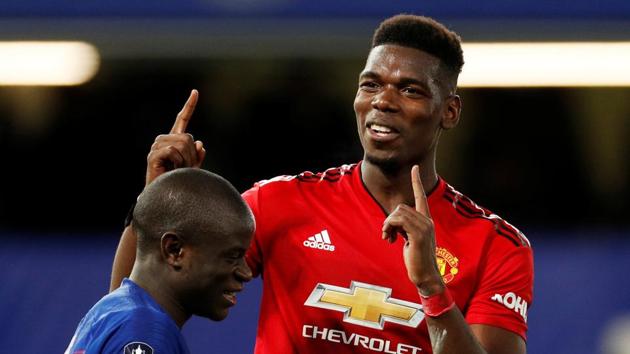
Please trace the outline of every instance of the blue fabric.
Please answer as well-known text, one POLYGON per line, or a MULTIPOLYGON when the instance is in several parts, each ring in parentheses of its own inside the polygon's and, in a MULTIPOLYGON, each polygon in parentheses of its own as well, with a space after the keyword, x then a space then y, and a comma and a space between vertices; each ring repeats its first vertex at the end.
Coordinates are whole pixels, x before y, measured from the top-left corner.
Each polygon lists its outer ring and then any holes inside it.
POLYGON ((179 328, 174 321, 154 300, 146 291, 128 279, 124 279, 121 287, 115 291, 107 295, 94 305, 81 321, 65 354, 118 353, 131 353, 130 349, 142 347, 146 354, 159 353, 185 354, 189 352, 179 328))

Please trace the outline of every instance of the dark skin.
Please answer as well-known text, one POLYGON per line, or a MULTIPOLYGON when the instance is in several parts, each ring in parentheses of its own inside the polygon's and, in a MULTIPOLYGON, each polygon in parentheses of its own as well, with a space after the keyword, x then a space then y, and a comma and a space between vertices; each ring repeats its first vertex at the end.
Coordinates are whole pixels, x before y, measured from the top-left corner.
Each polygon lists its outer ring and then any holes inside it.
POLYGON ((168 233, 161 238, 159 254, 150 256, 142 260, 137 259, 129 277, 133 281, 148 292, 153 298, 170 316, 180 328, 192 316, 181 304, 169 280, 172 278, 171 273, 182 261, 184 257, 188 257, 187 247, 183 252, 183 242, 176 234, 168 233), (166 263, 166 267, 161 266, 166 263))
MULTIPOLYGON (((243 290, 244 283, 252 280, 252 274, 244 258, 246 251, 250 244, 254 229, 245 230, 237 225, 229 235, 215 235, 209 237, 189 248, 189 258, 177 265, 181 274, 177 279, 176 288, 178 294, 183 300, 187 311, 216 321, 220 321, 227 317, 229 308, 235 305, 237 293, 243 290)), ((244 219, 245 215, 239 218, 244 219)))
POLYGON ((203 236, 203 241, 192 244, 183 237, 174 232, 167 232, 161 237, 159 249, 137 258, 131 272, 130 279, 148 292, 153 298, 174 320, 180 328, 193 314, 219 321, 227 316, 229 308, 235 304, 236 294, 243 289, 243 283, 252 279, 252 275, 244 260, 244 255, 253 234, 248 230, 227 236, 203 236))
MULTIPOLYGON (((149 185, 153 180, 162 174, 173 169, 183 167, 200 167, 205 157, 206 152, 201 141, 195 141, 191 134, 186 133, 187 126, 193 114, 198 98, 198 90, 192 90, 190 95, 182 109, 178 114, 169 133, 160 135, 156 138, 147 157, 147 166, 145 186, 149 185)), ((118 288, 123 278, 131 273, 136 257, 136 249, 137 237, 130 225, 124 230, 115 255, 110 283, 110 292, 118 288)))
MULTIPOLYGON (((410 281, 416 285, 420 294, 427 296, 442 293, 445 287, 436 264, 434 227, 426 197, 425 190, 432 190, 437 184, 438 179, 435 166, 437 142, 442 131, 457 126, 461 109, 461 99, 450 90, 445 75, 441 72, 439 59, 417 49, 392 45, 383 45, 374 48, 369 55, 366 66, 359 79, 359 89, 354 102, 360 139, 364 149, 364 162, 362 166, 362 176, 367 188, 386 211, 390 212, 384 223, 382 237, 393 243, 400 233, 406 236, 403 255, 410 281), (376 124, 376 131, 369 128, 376 124), (393 164, 398 168, 389 168, 393 164)), ((488 353, 493 354, 526 353, 525 341, 517 334, 492 326, 466 323, 460 310, 456 307, 438 317, 426 317, 434 353, 488 353)))
MULTIPOLYGON (((359 78, 359 87, 354 104, 359 135, 364 151, 364 161, 361 165, 363 180, 368 189, 378 202, 389 214, 384 223, 382 238, 394 243, 398 234, 406 235, 403 255, 410 281, 417 287, 420 294, 427 296, 443 292, 445 287, 436 264, 434 226, 424 192, 435 189, 438 179, 435 164, 437 146, 441 132, 455 127, 459 120, 461 109, 461 99, 455 93, 455 86, 444 71, 436 57, 416 49, 393 45, 383 45, 372 48, 365 67, 359 78)), ((492 326, 476 324, 468 325, 459 309, 455 307, 438 317, 426 317, 433 350, 435 354, 476 353, 503 354, 526 354, 526 345, 523 339, 515 333, 492 326)), ((123 243, 135 241, 135 237, 125 230, 117 254, 112 275, 112 285, 117 284, 125 268, 125 262, 132 256, 123 243)), ((150 153, 147 176, 160 175, 150 171, 152 165, 159 165, 164 163, 152 161, 150 153)), ((184 139, 178 134, 169 134, 170 139, 184 139)), ((192 157, 189 162, 199 162, 192 157)))

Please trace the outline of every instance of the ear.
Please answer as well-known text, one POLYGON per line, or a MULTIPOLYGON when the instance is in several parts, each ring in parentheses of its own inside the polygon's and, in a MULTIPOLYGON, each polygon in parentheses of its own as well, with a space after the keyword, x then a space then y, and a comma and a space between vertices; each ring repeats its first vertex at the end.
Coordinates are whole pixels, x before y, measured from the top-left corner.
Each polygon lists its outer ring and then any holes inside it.
POLYGON ((184 240, 180 236, 173 232, 167 232, 162 235, 161 240, 161 252, 162 256, 166 263, 178 271, 182 268, 184 255, 185 255, 184 240))
POLYGON ((462 102, 460 96, 454 94, 449 96, 446 100, 446 106, 441 120, 440 125, 444 130, 448 130, 454 128, 458 124, 462 107, 462 102))

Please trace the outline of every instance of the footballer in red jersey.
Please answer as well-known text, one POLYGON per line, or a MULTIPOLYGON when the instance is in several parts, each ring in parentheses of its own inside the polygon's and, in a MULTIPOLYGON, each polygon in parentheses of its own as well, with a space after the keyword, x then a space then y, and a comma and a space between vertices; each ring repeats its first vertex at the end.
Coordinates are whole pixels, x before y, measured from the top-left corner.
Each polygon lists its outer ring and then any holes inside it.
MULTIPOLYGON (((464 62, 459 36, 430 18, 410 15, 398 15, 384 21, 376 30, 365 67, 360 74, 354 105, 358 133, 364 152, 362 162, 316 174, 306 173, 293 177, 279 177, 256 185, 243 195, 254 212, 257 228, 247 259, 254 272, 263 276, 263 294, 256 346, 256 354, 297 353, 347 353, 524 354, 526 350, 527 310, 533 299, 533 260, 531 246, 519 231, 488 210, 478 206, 439 177, 436 168, 436 154, 440 134, 458 125, 462 99, 456 94, 457 79, 464 62)), ((199 167, 206 154, 202 144, 185 131, 199 94, 194 90, 169 134, 158 136, 148 156, 147 184, 169 169, 187 166, 199 167)), ((128 226, 124 231, 114 262, 111 289, 115 289, 131 268, 136 237, 128 226)))
MULTIPOLYGON (((254 241, 247 255, 247 261, 255 274, 263 273, 263 293, 256 349, 256 353, 431 353, 431 346, 417 287, 407 280, 407 272, 401 254, 404 241, 401 237, 389 247, 381 238, 381 229, 387 215, 362 183, 360 164, 345 166, 316 174, 304 173, 297 176, 284 176, 261 182, 243 195, 254 213, 257 225, 254 241)), ((516 229, 496 215, 478 206, 441 179, 427 197, 435 228, 437 264, 443 280, 468 323, 491 325, 513 332, 525 338, 528 306, 532 298, 532 253, 527 239, 516 229)))

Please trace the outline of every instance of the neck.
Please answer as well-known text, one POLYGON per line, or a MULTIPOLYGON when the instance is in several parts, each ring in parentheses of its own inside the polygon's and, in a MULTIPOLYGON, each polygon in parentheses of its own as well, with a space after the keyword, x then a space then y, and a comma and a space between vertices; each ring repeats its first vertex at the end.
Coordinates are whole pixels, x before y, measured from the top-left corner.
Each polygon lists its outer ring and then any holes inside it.
POLYGON ((164 265, 159 265, 149 260, 140 262, 137 258, 129 278, 135 283, 146 291, 156 302, 175 322, 180 329, 191 316, 184 308, 177 299, 174 292, 170 286, 169 282, 165 281, 166 277, 159 269, 164 268, 164 265))
MULTIPOLYGON (((369 191, 387 214, 391 213, 400 204, 415 205, 412 185, 411 182, 411 169, 414 164, 404 165, 394 171, 384 169, 364 159, 361 165, 361 172, 363 182, 369 191)), ((424 190, 428 194, 435 188, 438 182, 438 178, 434 162, 417 163, 420 167, 421 178, 424 190)))

